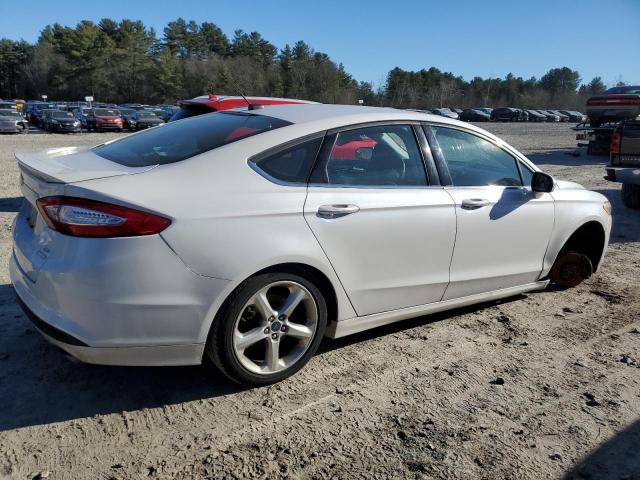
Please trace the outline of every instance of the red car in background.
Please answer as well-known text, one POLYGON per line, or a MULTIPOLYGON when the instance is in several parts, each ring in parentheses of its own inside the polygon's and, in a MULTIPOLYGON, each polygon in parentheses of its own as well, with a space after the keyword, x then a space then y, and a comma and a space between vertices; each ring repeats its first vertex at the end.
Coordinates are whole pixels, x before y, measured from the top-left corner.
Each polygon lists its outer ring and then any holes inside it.
POLYGON ((219 96, 212 94, 196 97, 190 100, 181 101, 179 110, 171 117, 169 121, 174 121, 189 117, 222 110, 227 110, 236 108, 247 107, 247 101, 252 105, 261 105, 265 106, 269 105, 290 104, 312 104, 317 102, 293 99, 268 97, 246 97, 246 99, 240 96, 219 96))
POLYGON ((123 122, 119 112, 115 109, 103 108, 95 108, 88 113, 86 119, 87 130, 90 131, 94 130, 96 131, 113 130, 122 131, 123 127, 123 122))

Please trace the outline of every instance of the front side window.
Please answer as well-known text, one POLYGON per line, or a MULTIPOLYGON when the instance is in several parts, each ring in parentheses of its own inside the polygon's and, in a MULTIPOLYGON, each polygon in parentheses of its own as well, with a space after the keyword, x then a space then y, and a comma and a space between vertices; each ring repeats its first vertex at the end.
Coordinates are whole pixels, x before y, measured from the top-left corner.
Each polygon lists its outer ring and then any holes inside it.
POLYGON ((455 129, 433 126, 432 129, 439 148, 448 167, 454 186, 522 186, 522 182, 515 157, 481 137, 455 129))
POLYGON ((295 145, 281 149, 274 153, 263 155, 250 161, 267 176, 282 182, 301 184, 306 184, 312 167, 319 150, 322 143, 322 137, 318 137, 295 145))
POLYGON ((407 125, 387 125, 361 128, 338 133, 330 153, 324 161, 318 162, 311 179, 311 183, 327 184, 337 186, 406 187, 427 185, 427 179, 421 154, 411 126, 407 125))
POLYGON ((159 128, 150 129, 94 148, 94 153, 111 161, 130 167, 140 167, 178 162, 244 138, 289 125, 287 121, 269 116, 226 112, 215 113, 215 114, 198 116, 179 122, 164 124, 159 128))

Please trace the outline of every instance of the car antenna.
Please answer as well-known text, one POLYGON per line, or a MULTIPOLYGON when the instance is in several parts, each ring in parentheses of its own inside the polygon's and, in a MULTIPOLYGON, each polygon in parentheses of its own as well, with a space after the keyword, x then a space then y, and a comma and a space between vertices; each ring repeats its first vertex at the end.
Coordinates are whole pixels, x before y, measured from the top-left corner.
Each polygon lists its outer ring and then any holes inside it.
POLYGON ((244 94, 240 93, 240 94, 248 106, 248 110, 256 110, 264 108, 264 106, 259 104, 254 104, 250 103, 248 99, 246 98, 244 94))

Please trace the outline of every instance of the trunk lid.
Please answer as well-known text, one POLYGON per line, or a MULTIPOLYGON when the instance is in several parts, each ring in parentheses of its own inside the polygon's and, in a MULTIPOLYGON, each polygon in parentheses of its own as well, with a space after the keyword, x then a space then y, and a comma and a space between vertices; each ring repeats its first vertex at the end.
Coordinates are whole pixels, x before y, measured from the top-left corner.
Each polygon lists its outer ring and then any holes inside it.
POLYGON ((108 160, 97 155, 88 147, 67 147, 53 149, 35 153, 17 152, 15 156, 25 183, 32 189, 32 181, 62 184, 78 182, 100 178, 141 173, 154 168, 154 166, 144 167, 127 167, 108 160))

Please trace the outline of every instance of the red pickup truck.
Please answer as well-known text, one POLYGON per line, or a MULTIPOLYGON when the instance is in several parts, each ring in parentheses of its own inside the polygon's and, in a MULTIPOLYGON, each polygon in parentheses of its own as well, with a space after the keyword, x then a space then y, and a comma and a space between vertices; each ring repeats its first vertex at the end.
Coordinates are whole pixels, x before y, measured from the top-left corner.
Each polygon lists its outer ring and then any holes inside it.
POLYGON ((640 86, 619 86, 608 89, 601 95, 592 97, 587 100, 587 114, 591 127, 598 127, 607 122, 619 121, 627 119, 631 120, 640 119, 640 86))

